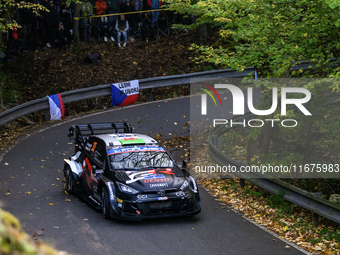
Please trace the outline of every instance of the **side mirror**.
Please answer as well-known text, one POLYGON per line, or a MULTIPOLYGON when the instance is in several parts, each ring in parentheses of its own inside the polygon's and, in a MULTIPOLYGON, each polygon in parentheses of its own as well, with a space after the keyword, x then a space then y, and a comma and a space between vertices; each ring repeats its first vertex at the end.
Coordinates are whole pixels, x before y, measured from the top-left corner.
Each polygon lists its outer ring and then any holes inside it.
POLYGON ((187 161, 185 160, 183 160, 182 164, 177 164, 176 162, 177 167, 182 168, 186 168, 187 166, 187 161))

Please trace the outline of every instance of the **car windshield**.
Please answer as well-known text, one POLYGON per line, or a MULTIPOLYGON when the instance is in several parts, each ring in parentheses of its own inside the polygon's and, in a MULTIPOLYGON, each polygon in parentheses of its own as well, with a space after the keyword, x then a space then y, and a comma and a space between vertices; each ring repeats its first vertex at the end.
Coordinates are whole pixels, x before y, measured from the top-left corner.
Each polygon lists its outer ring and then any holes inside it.
POLYGON ((165 151, 135 151, 131 152, 125 152, 112 154, 109 156, 111 165, 113 169, 123 169, 136 170, 148 168, 157 168, 173 167, 174 163, 169 156, 165 151))

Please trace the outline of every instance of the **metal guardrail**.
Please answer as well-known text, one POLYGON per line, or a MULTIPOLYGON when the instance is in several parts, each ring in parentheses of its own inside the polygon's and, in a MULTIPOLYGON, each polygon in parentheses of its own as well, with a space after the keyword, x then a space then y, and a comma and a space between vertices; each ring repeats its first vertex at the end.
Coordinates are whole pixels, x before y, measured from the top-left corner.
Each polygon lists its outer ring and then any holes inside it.
MULTIPOLYGON (((243 173, 232 173, 237 177, 247 181, 267 191, 277 195, 282 189, 284 192, 283 198, 308 210, 315 213, 313 223, 317 226, 317 215, 319 215, 340 224, 340 205, 331 202, 321 198, 314 194, 303 190, 277 179, 267 179, 261 178, 254 173, 243 173)), ((221 152, 219 146, 220 142, 217 142, 216 136, 219 138, 225 132, 224 125, 219 125, 209 132, 208 143, 208 152, 212 159, 221 166, 226 165, 236 166, 238 170, 242 165, 246 165, 244 162, 233 159, 221 152)))
MULTIPOLYGON (((217 70, 180 75, 166 76, 144 79, 139 80, 140 85, 140 89, 149 89, 150 91, 149 97, 152 102, 152 94, 151 89, 156 88, 188 84, 190 83, 190 79, 195 78, 205 79, 216 78, 238 78, 245 77, 254 72, 255 68, 251 66, 246 68, 244 71, 240 72, 233 71, 232 69, 227 69, 217 70)), ((0 113, 0 126, 26 115, 39 111, 49 109, 49 105, 47 97, 45 97, 22 104, 0 113)), ((64 104, 89 99, 105 96, 111 96, 110 84, 103 85, 86 88, 65 92, 60 93, 63 99, 64 104)), ((302 69, 305 70, 315 68, 316 64, 311 61, 299 61, 291 63, 290 71, 294 71, 302 69)), ((331 67, 335 67, 339 65, 336 62, 336 58, 331 58, 329 63, 331 67)))
MULTIPOLYGON (((236 78, 245 77, 255 71, 255 67, 249 67, 241 72, 237 72, 230 69, 217 70, 180 75, 166 76, 144 79, 139 80, 140 88, 142 90, 149 89, 150 91, 154 88, 190 84, 190 79, 195 78, 199 79, 236 78)), ((48 97, 44 97, 19 105, 0 113, 0 126, 24 116, 35 112, 49 109, 48 97)), ((60 93, 63 99, 64 104, 83 100, 96 98, 106 96, 111 96, 111 92, 110 83, 105 85, 102 85, 69 91, 60 93)), ((150 100, 152 100, 152 93, 150 93, 150 100)))

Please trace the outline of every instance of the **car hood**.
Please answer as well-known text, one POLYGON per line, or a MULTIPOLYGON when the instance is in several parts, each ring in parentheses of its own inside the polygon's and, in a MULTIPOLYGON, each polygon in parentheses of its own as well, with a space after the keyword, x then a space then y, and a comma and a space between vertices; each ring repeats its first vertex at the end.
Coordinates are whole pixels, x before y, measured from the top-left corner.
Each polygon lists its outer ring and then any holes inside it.
POLYGON ((141 191, 167 189, 175 188, 179 188, 184 181, 184 176, 177 176, 173 168, 162 168, 158 169, 154 169, 139 171, 126 171, 126 173, 129 178, 124 182, 128 185, 141 191))

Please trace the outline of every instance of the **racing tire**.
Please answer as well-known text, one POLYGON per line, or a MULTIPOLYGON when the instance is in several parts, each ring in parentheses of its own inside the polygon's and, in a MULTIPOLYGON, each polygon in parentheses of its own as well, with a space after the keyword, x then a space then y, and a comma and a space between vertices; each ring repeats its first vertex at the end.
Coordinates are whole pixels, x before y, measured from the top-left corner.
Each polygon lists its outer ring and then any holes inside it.
POLYGON ((110 218, 110 203, 108 193, 106 188, 103 188, 102 191, 102 201, 101 205, 102 213, 103 218, 108 219, 110 218))
POLYGON ((74 193, 74 180, 73 176, 72 171, 69 165, 67 165, 65 169, 65 189, 67 193, 72 194, 74 193))

